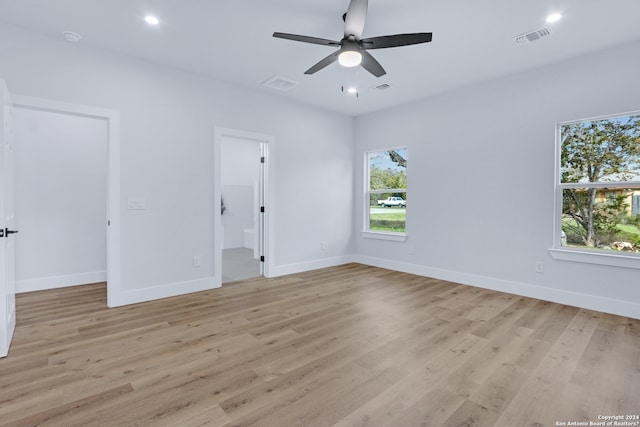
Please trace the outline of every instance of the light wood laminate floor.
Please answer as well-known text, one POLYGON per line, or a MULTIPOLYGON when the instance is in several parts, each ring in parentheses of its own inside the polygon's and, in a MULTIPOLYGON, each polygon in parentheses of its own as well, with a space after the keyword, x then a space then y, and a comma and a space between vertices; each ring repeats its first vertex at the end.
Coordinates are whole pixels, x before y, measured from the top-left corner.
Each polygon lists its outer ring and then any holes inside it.
POLYGON ((557 426, 556 422, 598 421, 598 416, 640 414, 640 321, 453 283, 354 264, 273 279, 260 278, 234 283, 215 290, 108 310, 104 283, 18 295, 18 324, 9 356, 0 360, 0 424, 22 426, 116 426, 139 425, 168 426, 398 426, 557 426))

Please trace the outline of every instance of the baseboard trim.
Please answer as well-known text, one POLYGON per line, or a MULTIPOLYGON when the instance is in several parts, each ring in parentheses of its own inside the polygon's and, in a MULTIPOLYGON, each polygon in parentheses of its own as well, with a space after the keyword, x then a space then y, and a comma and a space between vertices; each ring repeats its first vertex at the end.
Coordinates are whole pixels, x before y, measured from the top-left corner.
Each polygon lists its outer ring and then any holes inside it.
POLYGON ((271 266, 268 277, 271 278, 277 277, 309 271, 342 265, 354 262, 354 257, 350 255, 328 258, 292 264, 276 266, 271 266))
POLYGON ((31 279, 20 280, 16 281, 16 293, 21 293, 58 288, 83 285, 87 284, 103 282, 107 280, 107 271, 97 271, 95 272, 90 272, 67 275, 46 277, 31 279))
POLYGON ((442 280, 529 297, 576 307, 588 309, 632 318, 640 319, 640 304, 627 301, 561 290, 518 282, 436 268, 361 255, 354 255, 353 261, 363 264, 442 280))
MULTIPOLYGON (((352 262, 427 277, 544 300, 572 306, 640 319, 640 304, 622 300, 554 289, 546 287, 443 269, 362 255, 346 255, 342 256, 271 267, 269 277, 277 277, 347 264, 352 262)), ((192 281, 172 283, 158 286, 115 292, 110 301, 110 308, 218 288, 222 285, 217 277, 208 277, 192 281)), ((20 293, 103 282, 107 279, 107 271, 99 271, 69 275, 22 280, 16 281, 16 293, 20 293)))
POLYGON ((116 307, 144 302, 181 295, 219 288, 220 286, 219 280, 214 277, 208 277, 206 278, 183 282, 171 283, 157 286, 127 290, 121 290, 113 292, 109 298, 109 307, 116 307))

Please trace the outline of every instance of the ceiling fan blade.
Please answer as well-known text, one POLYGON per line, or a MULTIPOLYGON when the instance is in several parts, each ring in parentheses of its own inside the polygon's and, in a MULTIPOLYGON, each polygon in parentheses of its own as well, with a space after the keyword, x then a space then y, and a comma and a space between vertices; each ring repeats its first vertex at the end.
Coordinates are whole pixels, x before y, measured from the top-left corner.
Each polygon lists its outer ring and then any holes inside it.
POLYGON ((336 41, 308 36, 306 36, 286 33, 274 32, 273 37, 285 39, 302 42, 322 45, 333 46, 339 46, 341 43, 336 41))
POLYGON ((338 50, 320 61, 305 72, 305 74, 309 74, 307 75, 313 74, 317 72, 331 64, 337 60, 340 52, 342 51, 338 50))
POLYGON ((368 38, 360 41, 361 46, 366 49, 376 49, 387 48, 410 45, 424 43, 432 41, 432 33, 413 33, 409 34, 400 34, 368 38))
POLYGON ((345 19, 345 27, 344 36, 347 38, 352 35, 357 39, 361 38, 364 29, 368 7, 368 0, 351 0, 345 19))
POLYGON ((361 64, 363 68, 372 74, 376 77, 380 77, 386 74, 386 72, 379 62, 370 54, 365 50, 360 50, 362 56, 362 60, 361 64))

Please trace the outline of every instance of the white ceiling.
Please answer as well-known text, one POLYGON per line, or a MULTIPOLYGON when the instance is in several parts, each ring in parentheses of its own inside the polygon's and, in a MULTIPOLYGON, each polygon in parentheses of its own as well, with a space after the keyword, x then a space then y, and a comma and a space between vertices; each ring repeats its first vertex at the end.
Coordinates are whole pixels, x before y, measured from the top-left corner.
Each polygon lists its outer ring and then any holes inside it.
POLYGON ((414 32, 433 32, 433 43, 371 51, 389 74, 377 79, 362 69, 345 69, 336 63, 308 77, 304 71, 331 52, 332 48, 272 38, 272 32, 277 31, 340 40, 343 32, 342 14, 346 11, 350 0, 255 0, 233 1, 199 0, 0 0, 0 20, 62 40, 62 31, 70 30, 81 34, 83 45, 109 50, 206 75, 238 85, 282 96, 354 116, 381 109, 473 83, 556 62, 575 56, 640 39, 640 0, 447 0, 369 0, 369 13, 363 37, 414 32), (514 36, 545 27, 551 28, 552 35, 533 43, 518 46, 511 40, 514 36), (274 75, 298 81, 298 87, 283 93, 264 87, 260 84, 274 75), (359 98, 340 92, 341 85, 358 83, 359 98), (158 27, 151 27, 143 22, 145 14, 154 14, 162 21, 158 27), (553 12, 563 13, 563 20, 554 24, 547 24, 544 17, 553 12), (370 89, 384 83, 392 87, 384 91, 370 89))

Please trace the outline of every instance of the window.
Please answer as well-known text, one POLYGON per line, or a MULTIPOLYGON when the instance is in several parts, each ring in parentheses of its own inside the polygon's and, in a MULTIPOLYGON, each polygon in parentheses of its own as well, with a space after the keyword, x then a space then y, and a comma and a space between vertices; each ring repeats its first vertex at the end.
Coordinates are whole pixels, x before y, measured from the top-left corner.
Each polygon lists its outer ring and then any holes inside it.
POLYGON ((407 192, 406 188, 407 176, 407 148, 396 148, 370 152, 366 153, 366 166, 367 170, 365 194, 365 232, 376 233, 366 237, 373 237, 377 235, 404 236, 406 229, 406 214, 407 192))
POLYGON ((621 254, 640 257, 640 154, 640 112, 630 114, 562 123, 558 125, 557 135, 559 152, 556 212, 557 219, 556 248, 610 255, 621 254))

